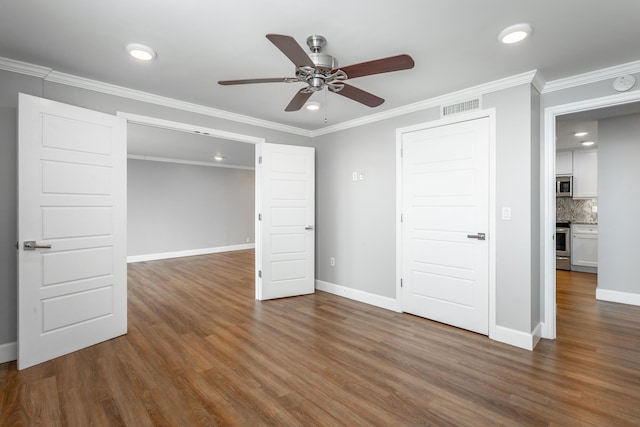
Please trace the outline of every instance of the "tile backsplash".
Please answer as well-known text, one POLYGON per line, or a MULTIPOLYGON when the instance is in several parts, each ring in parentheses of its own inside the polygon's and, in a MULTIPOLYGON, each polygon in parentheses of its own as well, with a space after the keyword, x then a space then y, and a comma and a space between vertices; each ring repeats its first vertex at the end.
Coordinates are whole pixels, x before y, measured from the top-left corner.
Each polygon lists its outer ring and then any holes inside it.
POLYGON ((598 214, 593 212, 592 211, 592 207, 597 206, 598 199, 574 199, 567 197, 556 198, 556 221, 565 221, 589 223, 598 223, 598 214))

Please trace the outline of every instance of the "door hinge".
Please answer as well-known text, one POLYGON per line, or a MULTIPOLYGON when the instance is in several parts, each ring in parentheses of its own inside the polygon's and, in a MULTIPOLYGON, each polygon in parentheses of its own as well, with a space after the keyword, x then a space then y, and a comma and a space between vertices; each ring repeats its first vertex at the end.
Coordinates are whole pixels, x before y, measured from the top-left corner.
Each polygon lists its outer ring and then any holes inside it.
POLYGON ((260 212, 258 215, 258 220, 261 221, 262 221, 262 215, 260 212))
POLYGON ((262 164, 262 156, 259 156, 258 161, 259 164, 262 164))
POLYGON ((18 251, 19 249, 19 242, 16 242, 15 246, 18 251))
POLYGON ((400 218, 401 223, 403 223, 403 213, 401 213, 400 218))
POLYGON ((403 149, 401 146, 400 153, 400 157, 403 158, 403 149))
POLYGON ((262 272, 260 269, 258 272, 258 277, 261 278, 262 278, 262 272))
POLYGON ((401 277, 400 281, 401 289, 403 286, 403 280, 401 277))

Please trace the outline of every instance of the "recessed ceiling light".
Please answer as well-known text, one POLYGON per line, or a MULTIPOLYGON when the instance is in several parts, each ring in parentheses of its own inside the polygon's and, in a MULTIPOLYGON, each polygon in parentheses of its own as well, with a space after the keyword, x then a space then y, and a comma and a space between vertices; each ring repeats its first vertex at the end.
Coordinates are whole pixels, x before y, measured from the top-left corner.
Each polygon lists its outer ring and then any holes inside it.
POLYGON ((144 61, 148 61, 156 58, 157 56, 156 52, 148 46, 140 44, 135 43, 131 43, 126 46, 126 48, 130 55, 137 59, 144 61))
POLYGON ((499 41, 506 44, 511 44, 519 42, 523 40, 529 36, 532 32, 532 28, 529 24, 525 23, 522 23, 510 26, 501 31, 498 37, 499 41))
POLYGON ((589 133, 588 132, 580 131, 582 132, 578 132, 574 133, 574 136, 579 137, 585 136, 589 133))
POLYGON ((305 107, 306 109, 312 111, 316 111, 320 109, 320 103, 315 101, 311 101, 307 103, 305 107))
POLYGON ((224 157, 223 156, 218 154, 219 155, 216 155, 214 156, 214 160, 219 161, 225 160, 224 159, 224 157))
POLYGON ((595 142, 593 141, 584 141, 580 143, 584 146, 591 146, 595 144, 595 142))

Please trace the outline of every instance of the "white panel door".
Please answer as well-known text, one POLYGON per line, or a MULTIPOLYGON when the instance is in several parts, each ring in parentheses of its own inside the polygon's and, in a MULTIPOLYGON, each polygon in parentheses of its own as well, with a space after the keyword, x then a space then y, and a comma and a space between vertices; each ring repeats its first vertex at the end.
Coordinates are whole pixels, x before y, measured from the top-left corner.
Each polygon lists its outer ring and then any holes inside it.
POLYGON ((257 260, 258 277, 256 283, 256 299, 263 300, 314 293, 315 287, 315 229, 315 153, 314 148, 264 143, 258 146, 258 154, 261 158, 261 162, 258 166, 260 177, 259 183, 260 205, 258 209, 260 218, 257 260))
POLYGON ((124 119, 27 95, 19 94, 19 116, 18 267, 18 368, 22 369, 127 333, 126 200, 126 123, 124 119), (29 240, 38 248, 27 248, 29 240))
POLYGON ((449 125, 430 128, 402 134, 402 209, 403 213, 402 242, 402 307, 403 311, 483 334, 488 334, 489 300, 488 277, 488 241, 472 237, 489 231, 489 119, 482 118, 449 125))

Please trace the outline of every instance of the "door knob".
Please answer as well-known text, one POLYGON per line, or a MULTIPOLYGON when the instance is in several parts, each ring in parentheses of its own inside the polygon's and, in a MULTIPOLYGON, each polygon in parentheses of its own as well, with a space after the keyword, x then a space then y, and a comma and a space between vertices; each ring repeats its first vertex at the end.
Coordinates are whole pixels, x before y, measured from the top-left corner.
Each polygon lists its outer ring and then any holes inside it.
POLYGON ((480 240, 485 240, 486 238, 486 237, 485 233, 478 233, 474 235, 467 235, 467 238, 472 238, 480 240))
POLYGON ((34 241, 24 241, 23 248, 25 250, 29 250, 29 251, 37 249, 50 249, 52 246, 50 244, 44 245, 39 245, 34 241))

